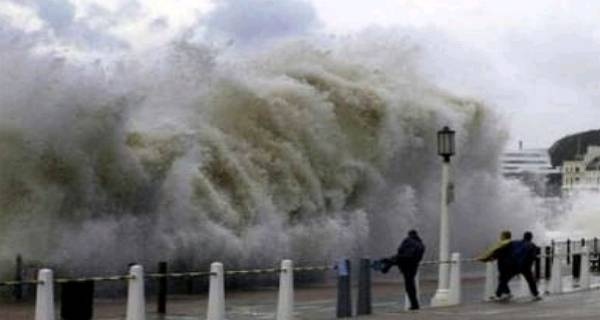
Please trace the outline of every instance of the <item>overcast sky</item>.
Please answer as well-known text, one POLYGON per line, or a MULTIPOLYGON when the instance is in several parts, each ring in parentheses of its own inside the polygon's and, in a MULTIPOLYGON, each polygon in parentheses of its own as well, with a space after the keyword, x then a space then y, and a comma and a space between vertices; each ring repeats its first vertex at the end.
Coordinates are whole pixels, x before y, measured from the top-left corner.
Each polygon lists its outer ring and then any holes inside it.
POLYGON ((0 0, 0 37, 15 34, 73 51, 95 51, 137 50, 160 45, 179 37, 190 37, 213 43, 228 40, 242 51, 281 38, 302 35, 350 35, 368 28, 381 28, 404 34, 421 49, 423 71, 438 85, 452 92, 477 98, 490 104, 509 119, 512 138, 511 145, 516 146, 516 140, 523 140, 526 147, 547 147, 562 135, 600 127, 600 107, 600 1, 502 0, 458 0, 448 1, 426 0, 218 0, 0 0))

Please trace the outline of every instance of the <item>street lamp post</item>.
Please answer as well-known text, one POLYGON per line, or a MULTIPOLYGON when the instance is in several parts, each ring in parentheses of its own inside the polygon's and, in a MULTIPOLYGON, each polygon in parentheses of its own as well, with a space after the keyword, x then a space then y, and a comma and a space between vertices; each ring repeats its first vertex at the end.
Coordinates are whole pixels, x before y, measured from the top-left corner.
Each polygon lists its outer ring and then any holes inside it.
POLYGON ((450 194, 452 186, 449 182, 450 159, 454 152, 454 136, 455 132, 446 126, 437 133, 438 143, 438 154, 443 158, 442 171, 441 198, 440 227, 439 258, 440 262, 439 266, 438 287, 436 292, 431 302, 432 306, 442 306, 449 305, 449 273, 450 269, 449 258, 449 226, 448 205, 454 195, 450 194))

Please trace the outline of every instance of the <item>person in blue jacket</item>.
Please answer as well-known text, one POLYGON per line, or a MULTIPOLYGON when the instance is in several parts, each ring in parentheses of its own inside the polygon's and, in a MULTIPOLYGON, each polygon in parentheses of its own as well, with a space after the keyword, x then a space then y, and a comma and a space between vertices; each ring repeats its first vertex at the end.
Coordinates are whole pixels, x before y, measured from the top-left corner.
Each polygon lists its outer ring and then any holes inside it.
POLYGON ((519 241, 514 241, 513 246, 513 254, 516 262, 517 274, 521 274, 527 282, 531 293, 533 296, 534 300, 540 300, 540 298, 536 282, 532 273, 532 267, 537 255, 540 251, 539 249, 532 240, 533 236, 531 232, 528 231, 523 234, 523 239, 519 241))

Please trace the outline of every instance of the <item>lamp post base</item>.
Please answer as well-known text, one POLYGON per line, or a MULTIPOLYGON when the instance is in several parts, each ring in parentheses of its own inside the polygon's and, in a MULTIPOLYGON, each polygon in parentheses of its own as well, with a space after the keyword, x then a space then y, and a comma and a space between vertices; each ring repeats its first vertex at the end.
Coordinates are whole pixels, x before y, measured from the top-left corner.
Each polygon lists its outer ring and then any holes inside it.
POLYGON ((453 305, 450 300, 449 290, 447 289, 437 289, 437 290, 434 296, 431 300, 431 306, 434 307, 440 307, 453 305))

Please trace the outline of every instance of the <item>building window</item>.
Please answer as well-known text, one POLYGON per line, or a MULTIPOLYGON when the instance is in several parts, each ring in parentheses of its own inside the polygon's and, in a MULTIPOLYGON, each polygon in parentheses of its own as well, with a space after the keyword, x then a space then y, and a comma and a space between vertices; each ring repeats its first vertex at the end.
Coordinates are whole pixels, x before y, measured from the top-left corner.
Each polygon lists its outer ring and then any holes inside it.
POLYGON ((576 167, 575 170, 575 172, 579 172, 579 167, 576 167))

